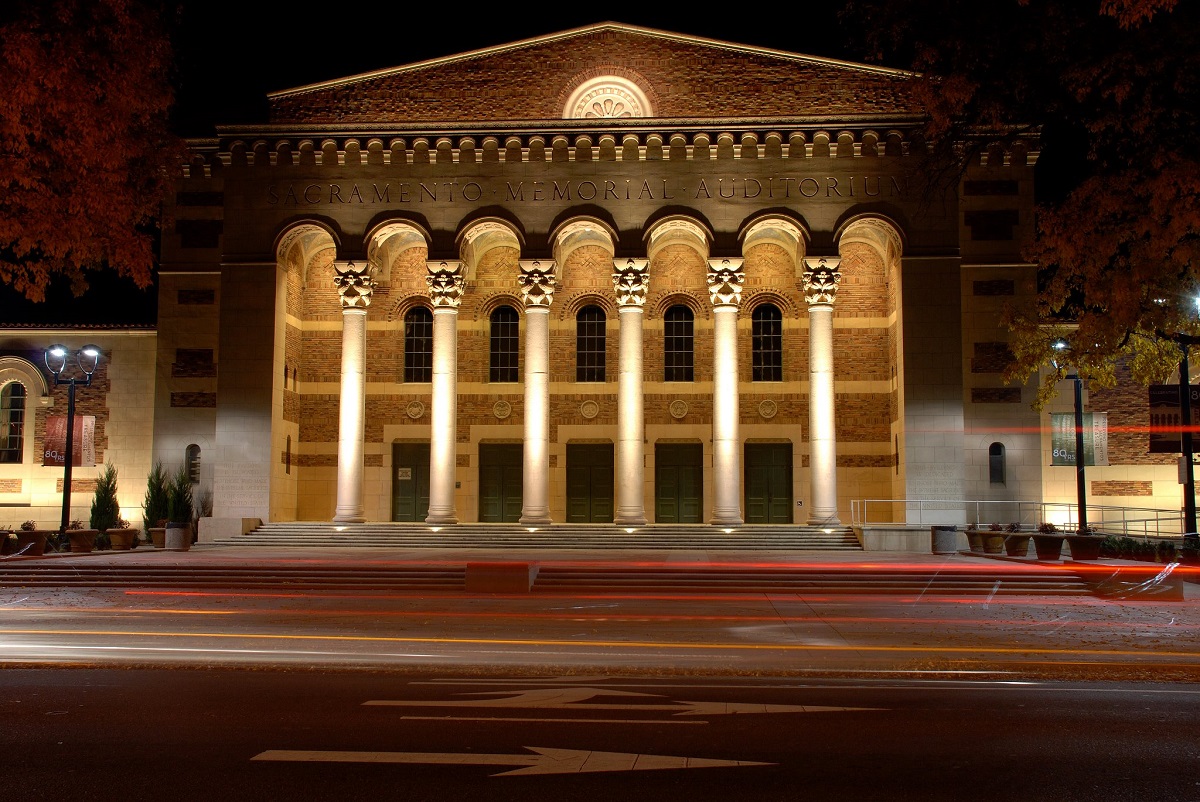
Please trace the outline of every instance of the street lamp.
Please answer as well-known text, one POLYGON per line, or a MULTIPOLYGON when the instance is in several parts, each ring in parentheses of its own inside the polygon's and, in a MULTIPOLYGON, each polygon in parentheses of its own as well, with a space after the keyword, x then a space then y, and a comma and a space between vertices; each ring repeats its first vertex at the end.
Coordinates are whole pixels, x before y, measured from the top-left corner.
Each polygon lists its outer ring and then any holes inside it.
MULTIPOLYGON (((1078 521, 1078 532, 1083 535, 1088 533, 1086 502, 1085 460, 1084 447, 1082 399, 1082 381, 1077 368, 1074 373, 1066 375, 1066 379, 1073 380, 1074 386, 1074 426, 1078 521)), ((1054 350, 1065 351, 1070 350, 1067 342, 1063 340, 1058 340, 1053 344, 1054 350)), ((1055 365, 1059 366, 1056 360, 1055 365)))
POLYGON ((55 344, 46 349, 45 362, 48 369, 54 376, 55 386, 68 385, 68 402, 65 441, 63 495, 60 534, 65 534, 69 522, 73 455, 73 435, 75 411, 75 394, 77 385, 89 386, 94 372, 97 368, 101 353, 100 347, 93 345, 85 345, 74 355, 78 366, 85 376, 81 380, 74 377, 64 379, 61 374, 66 367, 69 351, 65 345, 55 344))

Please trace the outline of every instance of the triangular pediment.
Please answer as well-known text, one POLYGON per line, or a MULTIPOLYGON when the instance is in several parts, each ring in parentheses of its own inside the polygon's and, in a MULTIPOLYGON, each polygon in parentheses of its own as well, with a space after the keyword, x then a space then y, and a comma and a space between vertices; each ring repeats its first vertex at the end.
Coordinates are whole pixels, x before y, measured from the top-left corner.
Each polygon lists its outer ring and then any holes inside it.
POLYGON ((742 45, 610 22, 606 22, 464 53, 272 93, 269 97, 272 124, 383 124, 541 121, 592 116, 598 117, 695 120, 739 118, 826 118, 855 119, 909 116, 920 113, 909 72, 742 45))

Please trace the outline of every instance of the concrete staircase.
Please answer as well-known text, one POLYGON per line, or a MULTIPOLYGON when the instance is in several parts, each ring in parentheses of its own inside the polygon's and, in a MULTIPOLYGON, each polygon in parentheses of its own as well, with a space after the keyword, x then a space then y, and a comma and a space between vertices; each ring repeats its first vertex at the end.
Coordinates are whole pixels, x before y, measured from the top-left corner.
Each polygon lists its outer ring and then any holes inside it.
MULTIPOLYGON (((1093 592, 1079 574, 1064 566, 1026 566, 986 561, 959 567, 899 566, 813 563, 747 565, 731 563, 682 566, 637 561, 594 563, 567 560, 506 563, 528 579, 517 587, 493 588, 493 592, 508 594, 680 596, 726 594, 847 594, 928 597, 1087 596, 1093 592)), ((31 559, 0 562, 0 589, 71 588, 109 588, 127 591, 170 590, 180 591, 233 590, 237 592, 382 595, 425 595, 473 593, 470 572, 495 564, 439 561, 388 560, 365 556, 362 561, 261 560, 249 563, 205 563, 191 557, 173 562, 122 564, 120 560, 31 559)))
POLYGON ((606 550, 724 550, 747 551, 772 550, 801 551, 812 550, 863 551, 850 527, 825 528, 805 525, 743 526, 729 529, 708 525, 648 525, 640 527, 622 527, 611 524, 553 524, 537 528, 515 524, 459 524, 437 527, 421 523, 388 523, 338 524, 320 522, 267 523, 246 534, 217 539, 215 544, 269 547, 326 547, 471 549, 606 550))

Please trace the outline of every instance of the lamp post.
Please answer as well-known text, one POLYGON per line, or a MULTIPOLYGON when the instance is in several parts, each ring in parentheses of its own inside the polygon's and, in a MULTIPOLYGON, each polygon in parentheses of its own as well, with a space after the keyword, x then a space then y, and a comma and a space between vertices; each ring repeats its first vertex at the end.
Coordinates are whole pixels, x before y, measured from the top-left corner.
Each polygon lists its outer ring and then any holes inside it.
POLYGON ((84 376, 81 380, 75 377, 63 378, 62 373, 66 367, 69 350, 65 345, 56 344, 49 347, 45 353, 45 364, 54 377, 56 386, 68 385, 68 402, 65 441, 63 495, 60 531, 60 535, 65 534, 69 522, 73 455, 73 438, 76 386, 89 386, 94 372, 97 368, 101 352, 99 347, 92 345, 84 345, 75 355, 76 361, 84 376))
MULTIPOLYGON (((1082 389, 1082 379, 1077 371, 1064 377, 1074 382, 1074 429, 1077 497, 1078 515, 1078 532, 1083 535, 1088 533, 1086 501, 1085 461, 1083 426, 1082 389)), ((1054 349, 1062 351, 1068 350, 1068 344, 1064 341, 1060 340, 1054 343, 1054 349)))
POLYGON ((1192 458, 1194 447, 1191 428, 1192 422, 1190 391, 1189 347, 1191 340, 1181 338, 1179 342, 1182 352, 1182 357, 1179 369, 1179 395, 1181 424, 1180 431, 1180 443, 1182 456, 1184 517, 1184 534, 1195 533, 1197 529, 1197 515, 1195 497, 1195 485, 1192 458))

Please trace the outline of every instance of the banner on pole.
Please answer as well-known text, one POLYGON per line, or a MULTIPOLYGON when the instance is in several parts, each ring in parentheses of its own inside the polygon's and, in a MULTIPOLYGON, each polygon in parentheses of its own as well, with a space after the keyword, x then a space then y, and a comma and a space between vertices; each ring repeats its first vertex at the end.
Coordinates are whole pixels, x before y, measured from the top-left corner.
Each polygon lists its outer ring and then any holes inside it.
MULTIPOLYGON (((86 416, 76 415, 73 422, 72 467, 95 467, 95 416, 86 416)), ((44 443, 44 466, 57 467, 65 467, 66 439, 67 421, 66 416, 47 416, 44 443)))
MULTIPOLYGON (((1084 466, 1108 466, 1108 444, 1107 413, 1083 413, 1084 466)), ((1052 466, 1076 466, 1075 441, 1075 422, 1073 413, 1051 413, 1052 439, 1052 466)))
MULTIPOLYGON (((1168 453, 1181 454, 1181 412, 1178 383, 1171 385, 1149 385, 1149 412, 1150 416, 1149 437, 1149 453, 1168 453)), ((1192 426, 1195 427, 1200 416, 1200 386, 1189 386, 1192 426)), ((1195 445, 1200 448, 1200 437, 1194 434, 1195 445)))

